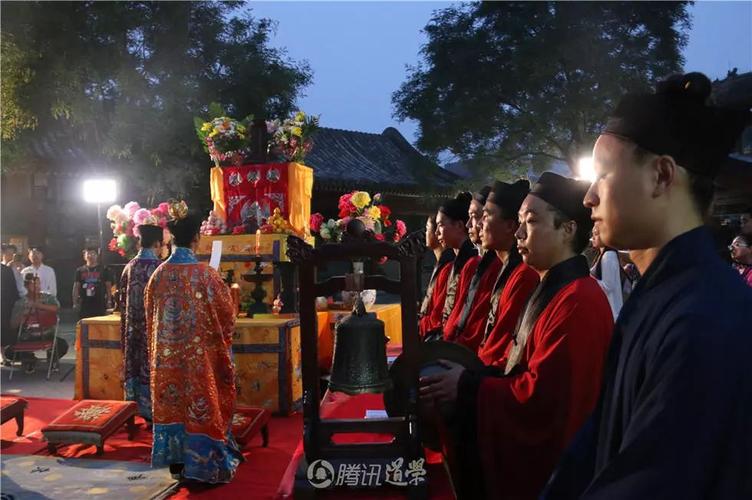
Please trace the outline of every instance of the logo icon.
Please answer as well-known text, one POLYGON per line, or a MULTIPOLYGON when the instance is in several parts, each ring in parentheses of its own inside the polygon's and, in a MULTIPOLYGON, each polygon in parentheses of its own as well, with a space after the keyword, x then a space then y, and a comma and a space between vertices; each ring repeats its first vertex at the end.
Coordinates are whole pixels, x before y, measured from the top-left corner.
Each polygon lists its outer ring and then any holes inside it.
POLYGON ((310 464, 307 470, 307 477, 310 483, 314 488, 321 489, 329 487, 334 482, 335 474, 334 468, 328 461, 319 459, 310 464))

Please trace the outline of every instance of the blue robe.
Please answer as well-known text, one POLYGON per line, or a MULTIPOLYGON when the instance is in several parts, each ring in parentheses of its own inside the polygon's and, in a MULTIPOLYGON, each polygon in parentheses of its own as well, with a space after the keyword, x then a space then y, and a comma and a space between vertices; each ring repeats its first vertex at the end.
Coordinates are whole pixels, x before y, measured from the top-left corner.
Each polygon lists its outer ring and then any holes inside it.
POLYGON ((615 328, 600 399, 593 416, 580 432, 559 464, 542 497, 550 499, 584 498, 589 499, 733 499, 752 498, 752 292, 716 254, 711 236, 706 228, 696 228, 677 237, 664 247, 638 284, 622 310, 615 328))
POLYGON ((135 258, 126 265, 121 276, 120 287, 122 300, 121 321, 121 343, 123 351, 124 389, 125 399, 129 401, 136 401, 139 408, 139 414, 146 419, 152 420, 150 385, 150 370, 144 304, 145 290, 149 279, 161 262, 151 249, 141 249, 135 258))

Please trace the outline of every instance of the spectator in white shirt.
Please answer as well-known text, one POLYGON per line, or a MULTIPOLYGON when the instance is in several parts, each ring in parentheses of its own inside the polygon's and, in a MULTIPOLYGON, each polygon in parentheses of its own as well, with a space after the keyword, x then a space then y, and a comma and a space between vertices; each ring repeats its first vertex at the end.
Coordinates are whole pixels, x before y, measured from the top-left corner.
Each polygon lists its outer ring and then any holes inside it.
POLYGON ((27 273, 31 273, 39 277, 40 281, 41 291, 56 297, 57 293, 56 280, 54 269, 42 263, 44 256, 41 250, 37 247, 32 247, 29 251, 29 259, 33 265, 24 268, 21 273, 25 277, 27 273))
POLYGON ((2 264, 10 268, 13 272, 19 297, 24 297, 27 292, 26 288, 24 285, 23 279, 18 269, 12 265, 14 256, 17 251, 17 246, 10 244, 2 244, 2 264))
POLYGON ((622 276, 623 271, 619 259, 618 252, 612 248, 605 247, 599 237, 597 230, 594 228, 592 232, 591 243, 594 249, 598 250, 598 254, 591 269, 591 275, 597 279, 607 298, 612 311, 615 322, 624 302, 624 294, 622 276))

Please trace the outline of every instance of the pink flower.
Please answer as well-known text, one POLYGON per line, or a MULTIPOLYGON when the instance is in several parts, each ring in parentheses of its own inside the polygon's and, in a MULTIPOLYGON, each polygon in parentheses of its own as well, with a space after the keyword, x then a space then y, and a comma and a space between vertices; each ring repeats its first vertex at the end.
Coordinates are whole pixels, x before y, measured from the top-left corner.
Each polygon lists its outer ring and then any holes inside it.
POLYGON ((163 202, 159 204, 157 208, 160 212, 166 216, 169 212, 169 205, 167 202, 163 202))
POLYGON ((151 212, 147 209, 141 208, 136 211, 133 215, 133 220, 135 225, 139 225, 144 224, 147 219, 151 216, 151 212))
POLYGON ((400 238, 404 237, 407 233, 407 229, 405 223, 401 220, 397 219, 396 222, 396 234, 398 234, 400 238))
POLYGON ((377 233, 373 236, 379 241, 385 241, 385 238, 383 234, 381 233, 377 233))
POLYGON ((134 236, 134 231, 133 233, 134 225, 133 221, 129 221, 127 224, 125 231, 125 234, 128 236, 134 236))
POLYGON ((370 217, 365 216, 361 216, 356 218, 363 222, 367 230, 372 231, 376 230, 375 229, 375 220, 370 217))
POLYGON ((313 213, 310 218, 310 230, 315 232, 319 232, 321 225, 324 221, 323 215, 319 213, 313 213))
POLYGON ((128 203, 123 207, 124 212, 128 215, 129 218, 133 218, 134 214, 141 208, 137 202, 133 201, 132 201, 128 203))

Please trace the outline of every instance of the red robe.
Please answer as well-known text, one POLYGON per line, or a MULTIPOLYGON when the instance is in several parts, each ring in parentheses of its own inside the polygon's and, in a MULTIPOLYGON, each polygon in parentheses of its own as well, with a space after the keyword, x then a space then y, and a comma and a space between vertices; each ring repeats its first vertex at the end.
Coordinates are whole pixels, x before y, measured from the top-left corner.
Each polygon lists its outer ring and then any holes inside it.
MULTIPOLYGON (((494 285, 503 267, 503 262, 495 255, 493 260, 484 271, 473 299, 470 312, 462 331, 456 331, 462 314, 463 307, 456 307, 444 328, 444 338, 466 346, 473 351, 477 351, 484 337, 486 324, 491 306, 491 301, 494 285)), ((465 304, 470 284, 476 272, 472 272, 462 284, 465 289, 465 296, 460 304, 465 304)))
POLYGON ((420 318, 419 323, 419 331, 422 338, 429 332, 435 329, 440 329, 442 324, 442 317, 446 295, 447 285, 449 276, 452 269, 452 265, 450 261, 442 267, 438 273, 432 294, 429 309, 426 315, 420 318))
POLYGON ((471 280, 477 269, 482 257, 480 256, 474 256, 466 262, 461 272, 458 285, 456 302, 457 306, 453 310, 444 326, 444 340, 450 341, 454 340, 453 335, 450 335, 449 325, 455 326, 459 318, 461 308, 460 304, 464 304, 471 280))
POLYGON ((521 356, 521 372, 508 377, 482 377, 478 388, 476 414, 478 448, 485 482, 487 498, 530 499, 537 498, 565 448, 593 410, 599 393, 613 322, 610 306, 601 288, 592 277, 586 276, 571 281, 559 290, 537 317, 521 356))
POLYGON ((484 364, 504 367, 506 363, 505 353, 512 339, 519 318, 530 296, 539 283, 539 276, 537 272, 522 262, 513 271, 500 294, 496 315, 496 320, 486 339, 482 342, 478 350, 478 355, 484 364))

